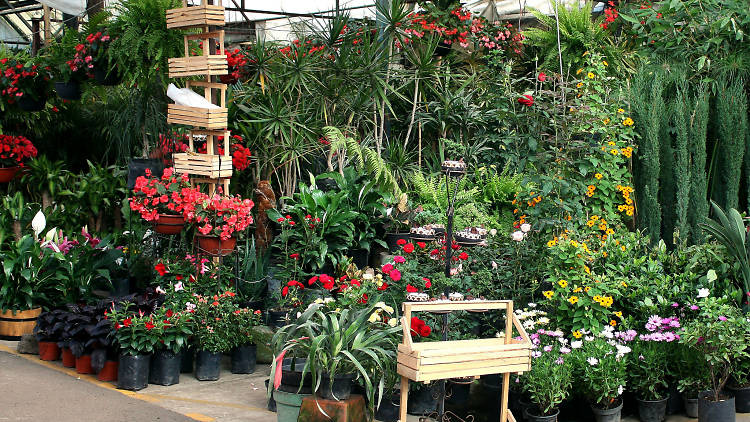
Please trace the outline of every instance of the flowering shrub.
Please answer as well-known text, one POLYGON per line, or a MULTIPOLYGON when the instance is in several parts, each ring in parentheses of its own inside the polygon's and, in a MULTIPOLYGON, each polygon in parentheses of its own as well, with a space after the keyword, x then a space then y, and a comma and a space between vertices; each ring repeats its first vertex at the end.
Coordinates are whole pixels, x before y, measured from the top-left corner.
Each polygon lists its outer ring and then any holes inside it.
POLYGON ((95 67, 101 67, 107 70, 108 62, 107 52, 112 38, 107 34, 99 31, 98 32, 90 34, 86 37, 86 48, 93 59, 95 67))
POLYGON ((618 406, 618 401, 624 390, 627 382, 627 355, 632 349, 625 344, 636 337, 636 331, 615 332, 613 327, 606 327, 595 336, 586 331, 582 331, 583 339, 578 341, 578 336, 573 335, 576 340, 571 341, 571 346, 575 351, 576 369, 577 377, 576 381, 581 387, 586 398, 594 405, 600 408, 606 409, 618 406))
POLYGON ((540 329, 529 335, 532 342, 532 355, 531 370, 524 377, 523 389, 529 394, 532 402, 537 408, 538 412, 531 409, 531 413, 541 416, 551 415, 559 404, 566 399, 571 390, 573 377, 573 361, 570 354, 572 350, 569 345, 568 340, 564 338, 562 332, 540 329))
POLYGON ((9 167, 23 167, 26 160, 37 156, 37 150, 31 142, 26 138, 22 136, 13 136, 0 134, 0 168, 9 167))
POLYGON ((75 52, 72 58, 66 61, 59 68, 61 74, 62 80, 67 82, 74 81, 80 82, 93 77, 94 62, 94 58, 85 44, 80 43, 75 46, 75 52))
POLYGON ((133 194, 129 201, 130 209, 139 213, 145 221, 158 221, 160 214, 183 215, 194 212, 195 203, 202 197, 199 191, 190 186, 188 174, 176 175, 173 168, 165 168, 161 178, 152 177, 150 169, 146 169, 146 175, 137 177, 134 187, 133 194))
POLYGON ((630 377, 629 382, 633 391, 637 394, 639 399, 646 400, 660 400, 666 397, 667 389, 667 374, 669 361, 668 357, 672 355, 680 336, 676 333, 680 326, 679 318, 675 317, 664 318, 653 314, 645 325, 646 332, 639 335, 632 345, 633 353, 629 372, 630 377))
POLYGON ((49 87, 49 82, 51 78, 51 71, 50 67, 36 60, 28 60, 24 61, 14 58, 4 58, 0 60, 0 98, 9 104, 13 104, 21 98, 25 96, 38 100, 46 98, 49 87))
POLYGON ((233 347, 246 345, 254 343, 255 340, 251 331, 253 327, 260 325, 261 321, 261 311, 245 308, 240 308, 232 311, 229 315, 229 320, 228 322, 231 328, 229 332, 230 337, 230 341, 233 347))
POLYGON ((231 325, 230 315, 235 311, 235 307, 233 303, 233 298, 235 294, 230 291, 219 294, 215 294, 212 296, 207 296, 195 295, 195 306, 192 310, 192 329, 198 350, 216 353, 230 350, 233 346, 232 340, 235 335, 236 328, 231 325))
POLYGON ((104 314, 114 327, 113 337, 115 342, 118 346, 121 354, 130 355, 148 354, 152 352, 160 337, 159 330, 154 330, 158 321, 151 315, 147 315, 140 309, 137 314, 130 312, 131 303, 127 302, 116 304, 113 303, 111 309, 104 314))
POLYGON ((176 311, 165 306, 161 306, 154 311, 150 316, 150 322, 156 326, 150 330, 158 335, 159 339, 154 348, 161 349, 165 349, 174 353, 179 353, 183 347, 187 346, 189 338, 192 334, 190 320, 190 313, 186 311, 176 311))
POLYGON ((217 236, 226 241, 235 233, 246 229, 253 221, 252 213, 253 201, 236 196, 225 197, 218 194, 211 196, 201 194, 195 196, 196 199, 190 209, 186 210, 185 215, 188 221, 195 224, 199 233, 205 236, 217 236))

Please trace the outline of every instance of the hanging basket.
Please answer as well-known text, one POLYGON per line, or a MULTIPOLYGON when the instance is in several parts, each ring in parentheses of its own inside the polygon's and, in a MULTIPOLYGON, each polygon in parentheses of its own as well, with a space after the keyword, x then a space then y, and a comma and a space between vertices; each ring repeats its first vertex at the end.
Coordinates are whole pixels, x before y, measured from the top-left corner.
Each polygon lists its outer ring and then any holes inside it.
POLYGON ((180 233, 184 227, 185 223, 183 216, 181 215, 159 214, 159 219, 154 221, 154 230, 158 233, 168 235, 175 235, 180 233))
POLYGON ((104 86, 115 86, 120 84, 122 79, 117 70, 113 69, 109 71, 95 66, 94 71, 94 77, 97 83, 98 84, 104 86))
POLYGON ((199 247, 204 253, 215 256, 225 256, 230 254, 235 250, 237 239, 233 237, 223 241, 219 236, 196 236, 199 247))
POLYGON ((37 99, 34 98, 28 95, 25 95, 19 99, 17 103, 19 107, 22 111, 29 112, 37 112, 42 111, 45 107, 47 100, 46 95, 37 99))
POLYGON ((73 101, 80 100, 81 96, 80 86, 79 82, 75 81, 70 81, 68 82, 55 82, 55 89, 59 97, 63 99, 73 101))
POLYGON ((21 167, 3 167, 5 168, 0 168, 0 183, 7 183, 11 181, 21 169, 21 167))

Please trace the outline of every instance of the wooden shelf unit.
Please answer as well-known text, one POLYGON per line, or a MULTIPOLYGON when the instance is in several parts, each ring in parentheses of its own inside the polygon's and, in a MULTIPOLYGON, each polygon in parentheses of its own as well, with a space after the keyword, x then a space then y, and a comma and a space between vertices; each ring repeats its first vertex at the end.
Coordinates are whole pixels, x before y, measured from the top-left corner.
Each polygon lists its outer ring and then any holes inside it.
POLYGON ((226 84, 201 81, 186 81, 187 88, 199 87, 204 89, 204 97, 211 103, 214 90, 218 90, 220 103, 220 107, 211 109, 185 106, 174 104, 168 104, 167 122, 173 124, 180 124, 193 126, 206 129, 225 129, 227 126, 227 119, 228 111, 226 108, 226 84))
POLYGON ((183 0, 181 8, 167 10, 166 17, 168 29, 183 29, 210 26, 225 26, 225 10, 223 6, 209 4, 204 1, 202 5, 188 6, 187 1, 183 0))
POLYGON ((401 378, 400 422, 406 422, 406 413, 408 402, 409 381, 426 382, 457 377, 469 377, 490 374, 503 374, 503 386, 501 394, 501 415, 500 422, 516 422, 514 416, 508 409, 508 390, 511 373, 526 372, 531 369, 531 340, 513 312, 513 301, 458 301, 452 302, 442 301, 440 302, 406 302, 402 304, 403 312, 402 320, 403 334, 403 343, 398 345, 397 362, 397 371, 401 378), (412 343, 410 323, 412 312, 425 312, 458 311, 467 311, 506 310, 505 336, 500 338, 412 343), (521 340, 513 339, 513 326, 519 332, 521 340))
POLYGON ((210 31, 205 27, 201 33, 195 34, 185 35, 184 42, 185 57, 171 58, 168 60, 169 66, 169 77, 172 78, 198 76, 205 76, 209 78, 212 76, 228 75, 228 63, 225 55, 224 42, 224 30, 210 31), (189 45, 191 40, 202 40, 202 55, 196 56, 191 56, 190 47, 189 45), (210 49, 210 40, 217 39, 218 50, 217 54, 211 54, 210 49))

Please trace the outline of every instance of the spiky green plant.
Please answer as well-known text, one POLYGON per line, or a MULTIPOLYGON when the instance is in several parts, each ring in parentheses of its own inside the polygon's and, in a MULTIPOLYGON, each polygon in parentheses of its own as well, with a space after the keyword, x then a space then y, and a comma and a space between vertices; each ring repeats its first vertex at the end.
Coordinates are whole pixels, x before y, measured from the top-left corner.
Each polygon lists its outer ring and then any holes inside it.
POLYGON ((452 179, 446 183, 446 178, 440 175, 432 176, 423 174, 422 172, 415 172, 413 178, 413 183, 414 189, 422 205, 426 207, 435 207, 444 212, 448 207, 448 194, 447 190, 450 189, 452 196, 454 191, 456 192, 455 203, 455 207, 457 208, 465 204, 475 202, 480 190, 476 187, 469 188, 470 183, 466 177, 457 182, 452 179), (456 189, 456 182, 458 185, 456 189))
POLYGON ((736 208, 738 204, 740 179, 745 149, 745 140, 747 129, 747 98, 744 88, 744 82, 737 79, 723 81, 717 97, 717 112, 719 120, 718 129, 720 139, 719 151, 721 167, 719 171, 721 183, 721 191, 714 195, 724 208, 736 208))

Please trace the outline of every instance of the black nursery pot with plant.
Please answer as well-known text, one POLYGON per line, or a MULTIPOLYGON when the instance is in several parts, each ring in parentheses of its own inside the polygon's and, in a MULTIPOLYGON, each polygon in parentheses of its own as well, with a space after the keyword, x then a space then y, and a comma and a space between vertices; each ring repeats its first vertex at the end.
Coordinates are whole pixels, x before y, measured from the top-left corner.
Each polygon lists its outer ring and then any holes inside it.
POLYGON ((306 373, 303 380, 302 371, 306 363, 306 358, 285 358, 282 363, 282 373, 281 384, 278 389, 285 392, 297 393, 299 389, 299 394, 312 394, 312 380, 310 372, 306 373), (300 385, 302 385, 301 391, 300 389, 300 385))
POLYGON ((699 395, 698 404, 698 422, 736 422, 735 398, 722 395, 719 395, 719 400, 715 402, 713 392, 703 392, 699 395))
POLYGON ((390 254, 399 250, 400 246, 398 245, 398 241, 402 239, 408 242, 409 240, 409 233, 408 232, 404 233, 386 233, 386 242, 388 246, 390 254))
POLYGON ((268 318, 268 326, 273 329, 276 329, 282 327, 288 323, 289 310, 269 310, 267 314, 268 318))
POLYGON ((408 414, 417 415, 423 415, 435 411, 437 407, 437 398, 436 389, 439 388, 438 383, 435 382, 428 386, 422 385, 419 389, 410 392, 409 397, 407 411, 408 414))
POLYGON ((74 80, 70 80, 72 81, 64 82, 56 81, 54 85, 57 93, 59 97, 65 100, 73 101, 80 100, 81 96, 80 83, 74 80))
POLYGON ((397 392, 392 395, 385 397, 381 400, 380 407, 377 408, 375 414, 375 419, 382 422, 398 422, 399 418, 400 402, 400 396, 397 392))
POLYGON ((320 397, 325 399, 340 400, 346 400, 351 396, 352 386, 352 382, 355 376, 354 374, 337 374, 331 379, 329 374, 322 374, 321 379, 320 386, 317 392, 320 397))
POLYGON ((181 368, 181 355, 165 349, 155 350, 150 362, 149 379, 149 383, 167 386, 179 383, 180 372, 181 368))
POLYGON ((128 163, 128 170, 127 187, 130 191, 134 188, 137 177, 141 176, 145 176, 146 169, 150 170, 153 177, 161 178, 164 168, 164 162, 160 159, 132 158, 128 163))
POLYGON ((257 348, 255 344, 240 345, 232 349, 231 358, 231 372, 235 374, 250 374, 255 371, 257 358, 257 348))
POLYGON ((745 387, 729 386, 727 389, 728 393, 734 397, 735 401, 735 408, 737 413, 750 413, 750 386, 745 387))
POLYGON ((150 355, 145 354, 137 355, 121 354, 119 358, 118 373, 117 388, 126 390, 137 391, 147 387, 149 377, 150 355))
POLYGON ((196 352, 195 373, 195 377, 200 381, 217 381, 220 377, 222 353, 220 352, 201 351, 196 352))
POLYGON ((542 412, 535 406, 533 406, 524 410, 524 419, 528 422, 557 422, 560 411, 558 409, 554 409, 551 411, 552 415, 536 415, 542 412))
POLYGON ((653 400, 645 400, 637 399, 639 420, 642 422, 662 422, 666 416, 667 410, 668 398, 664 398, 664 399, 652 401, 653 400))

